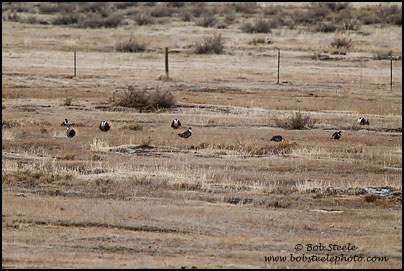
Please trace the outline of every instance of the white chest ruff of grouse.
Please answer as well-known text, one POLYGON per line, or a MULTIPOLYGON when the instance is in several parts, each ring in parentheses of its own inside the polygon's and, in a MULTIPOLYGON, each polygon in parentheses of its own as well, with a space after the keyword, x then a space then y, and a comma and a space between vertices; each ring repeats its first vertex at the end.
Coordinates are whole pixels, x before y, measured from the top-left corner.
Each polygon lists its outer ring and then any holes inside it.
POLYGON ((99 127, 101 131, 108 132, 106 131, 110 130, 111 127, 110 126, 106 121, 103 121, 101 122, 99 127))
POLYGON ((182 126, 180 121, 178 119, 174 119, 171 124, 171 126, 173 129, 177 129, 182 126))
POLYGON ((192 135, 192 131, 191 128, 192 127, 188 128, 188 130, 182 133, 180 133, 177 135, 183 138, 187 138, 191 136, 192 135))
POLYGON ((357 121, 359 125, 369 125, 369 120, 364 119, 366 118, 360 117, 357 121))

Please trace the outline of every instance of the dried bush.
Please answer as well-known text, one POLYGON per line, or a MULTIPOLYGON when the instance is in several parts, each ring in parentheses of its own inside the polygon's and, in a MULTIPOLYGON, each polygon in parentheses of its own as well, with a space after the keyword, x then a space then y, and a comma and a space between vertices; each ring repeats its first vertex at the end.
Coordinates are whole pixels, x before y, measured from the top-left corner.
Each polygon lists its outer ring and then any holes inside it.
POLYGON ((196 43, 195 46, 195 53, 199 54, 212 53, 218 54, 222 53, 222 52, 224 48, 224 42, 222 38, 221 34, 215 34, 214 36, 210 37, 205 37, 203 43, 196 43))
POLYGON ((145 88, 142 90, 135 89, 133 86, 129 86, 127 91, 124 92, 121 96, 116 99, 114 98, 109 101, 115 106, 121 106, 126 107, 135 108, 141 111, 154 111, 158 110, 162 108, 170 108, 175 106, 176 104, 175 98, 170 91, 162 91, 158 89, 150 91, 145 88))
POLYGON ((184 22, 190 22, 192 18, 192 16, 191 12, 190 12, 187 10, 183 12, 181 17, 184 22))
POLYGON ((304 116, 301 112, 297 112, 296 113, 289 118, 288 118, 284 120, 275 119, 275 122, 278 127, 289 129, 298 129, 298 130, 302 129, 306 127, 312 128, 315 124, 315 120, 311 119, 309 115, 304 116))
POLYGON ((172 15, 174 11, 166 5, 160 5, 151 9, 150 14, 153 17, 168 17, 172 15))
POLYGON ((134 19, 138 25, 141 25, 154 24, 155 22, 154 18, 147 14, 141 13, 139 13, 134 16, 134 19))
POLYGON ((387 24, 402 25, 402 7, 395 4, 381 4, 383 5, 378 5, 362 7, 359 9, 354 11, 354 13, 361 23, 366 25, 373 24, 377 24, 382 23, 387 24))
POLYGON ((66 97, 63 103, 63 105, 68 106, 70 106, 72 103, 72 97, 66 97))
POLYGON ((121 25, 122 17, 119 15, 112 15, 107 17, 103 17, 101 14, 97 13, 90 13, 89 15, 81 17, 81 20, 79 20, 79 25, 80 27, 99 28, 103 27, 112 28, 116 27, 120 25, 121 25))
POLYGON ((236 13, 234 11, 230 11, 226 13, 224 17, 224 22, 229 24, 233 22, 236 18, 236 13))
POLYGON ((313 29, 313 31, 318 32, 323 32, 327 33, 334 32, 339 29, 338 28, 334 23, 327 22, 319 22, 313 29))
POLYGON ((352 39, 345 37, 335 37, 331 43, 330 46, 335 50, 331 53, 336 54, 346 54, 346 53, 352 46, 352 39))
POLYGON ((261 16, 255 23, 255 32, 258 33, 271 33, 271 22, 267 20, 264 20, 261 16))
POLYGON ((192 5, 191 12, 194 17, 199 17, 204 13, 206 12, 206 2, 192 2, 191 5, 192 5))
POLYGON ((43 14, 56 13, 61 11, 61 7, 56 3, 43 2, 39 4, 38 9, 41 14, 43 14))
POLYGON ((258 7, 257 2, 236 2, 235 5, 235 10, 236 12, 251 13, 255 12, 255 11, 258 7))
POLYGON ((249 22, 246 22, 242 24, 240 28, 241 31, 247 33, 254 33, 255 31, 254 25, 253 24, 249 22))
POLYGON ((247 22, 241 25, 240 30, 247 33, 271 33, 271 29, 272 24, 270 21, 266 20, 264 20, 261 16, 255 23, 254 25, 249 22, 247 22))
POLYGON ((196 23, 198 26, 207 27, 211 27, 215 25, 217 21, 216 18, 216 16, 214 14, 204 13, 201 18, 196 21, 196 23))
POLYGON ((67 14, 65 15, 60 15, 54 19, 52 20, 52 24, 55 25, 66 25, 77 24, 79 20, 79 16, 76 14, 67 14))
POLYGON ((146 42, 142 42, 135 39, 131 36, 128 40, 120 42, 117 42, 115 46, 115 50, 119 52, 142 52, 146 50, 147 44, 146 42))

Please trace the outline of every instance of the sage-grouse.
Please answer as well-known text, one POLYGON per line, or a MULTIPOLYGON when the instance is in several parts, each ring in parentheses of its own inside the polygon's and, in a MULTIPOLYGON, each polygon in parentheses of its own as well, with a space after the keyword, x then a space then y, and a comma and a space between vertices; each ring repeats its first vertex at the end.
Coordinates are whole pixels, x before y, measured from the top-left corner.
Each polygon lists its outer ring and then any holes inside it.
POLYGON ((171 126, 173 129, 177 129, 182 126, 180 121, 178 119, 174 119, 171 124, 171 126))
POLYGON ((110 130, 111 127, 110 126, 106 121, 101 121, 100 125, 99 127, 101 131, 108 132, 106 131, 110 130))
POLYGON ((63 126, 70 126, 70 122, 69 124, 68 119, 64 119, 66 120, 60 125, 63 126))
POLYGON ((369 120, 364 119, 366 118, 360 117, 357 121, 359 125, 369 125, 369 120))
POLYGON ((281 142, 285 140, 282 136, 278 135, 274 136, 273 136, 270 141, 272 141, 281 142))
POLYGON ((191 136, 192 135, 192 131, 190 126, 188 129, 188 130, 182 133, 177 134, 181 137, 186 138, 187 138, 191 136))
POLYGON ((339 132, 335 132, 332 136, 332 139, 339 140, 341 137, 341 131, 337 131, 339 132))
POLYGON ((71 138, 75 136, 77 133, 75 129, 68 127, 66 131, 66 133, 67 137, 71 138))

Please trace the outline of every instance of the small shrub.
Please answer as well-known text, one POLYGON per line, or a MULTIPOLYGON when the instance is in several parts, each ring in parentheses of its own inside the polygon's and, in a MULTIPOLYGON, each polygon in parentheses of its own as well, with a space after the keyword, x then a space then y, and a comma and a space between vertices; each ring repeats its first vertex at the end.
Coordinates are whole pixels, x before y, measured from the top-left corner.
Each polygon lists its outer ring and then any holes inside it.
POLYGON ((205 12, 199 20, 197 20, 196 24, 199 26, 206 27, 210 27, 215 25, 217 20, 216 19, 215 15, 206 13, 205 12))
POLYGON ((142 124, 138 123, 130 123, 127 128, 130 130, 140 131, 144 129, 142 128, 144 128, 142 124))
POLYGON ((249 22, 244 23, 240 28, 243 32, 250 33, 271 33, 271 22, 267 20, 265 20, 261 17, 256 21, 254 25, 253 25, 249 22))
POLYGON ((118 26, 121 24, 122 18, 120 15, 103 16, 102 14, 98 13, 91 13, 86 16, 81 17, 80 21, 79 22, 80 27, 99 28, 104 27, 113 28, 118 26))
POLYGON ((255 31, 255 29, 252 23, 248 22, 246 22, 242 24, 240 28, 241 31, 247 33, 254 33, 255 31))
POLYGON ((139 13, 134 16, 134 19, 138 25, 141 25, 154 24, 155 22, 154 18, 147 14, 139 13))
POLYGON ((327 33, 334 32, 339 29, 338 28, 334 23, 330 23, 322 22, 316 25, 313 30, 316 32, 322 32, 327 33))
POLYGON ((159 5, 161 6, 157 6, 152 9, 151 8, 150 15, 153 17, 164 17, 171 16, 173 12, 173 10, 165 5, 159 5))
POLYGON ((229 24, 233 22, 236 18, 236 13, 234 11, 230 11, 226 13, 224 17, 225 24, 226 23, 228 23, 229 24))
POLYGON ((236 2, 235 5, 235 10, 236 12, 251 13, 255 12, 255 11, 258 7, 257 2, 236 2))
POLYGON ((187 11, 184 11, 182 14, 182 20, 185 22, 190 22, 192 18, 192 16, 191 12, 187 11))
POLYGON ((68 106, 70 106, 72 103, 72 97, 66 97, 64 101, 63 105, 68 106))
POLYGON ((206 3, 204 2, 192 2, 193 7, 191 9, 192 15, 195 17, 199 17, 204 13, 206 12, 206 3))
POLYGON ((46 14, 60 12, 61 10, 60 5, 59 7, 58 3, 52 3, 42 2, 44 3, 40 3, 38 7, 40 13, 42 14, 46 14))
POLYGON ((77 24, 79 20, 79 18, 77 14, 67 14, 65 15, 61 15, 52 20, 52 24, 55 25, 66 25, 77 24))
POLYGON ((255 32, 260 33, 271 33, 271 24, 268 20, 264 20, 262 17, 258 19, 255 24, 255 32))
POLYGON ((127 91, 123 92, 125 93, 116 99, 110 99, 114 106, 121 106, 133 108, 136 108, 141 111, 154 111, 158 110, 162 108, 169 108, 174 107, 176 103, 175 98, 170 91, 162 91, 158 89, 152 92, 147 90, 146 88, 142 90, 136 90, 133 86, 129 86, 127 91))
POLYGON ((314 126, 315 122, 315 121, 310 118, 310 116, 305 116, 301 113, 297 111, 294 115, 289 118, 285 120, 283 120, 275 119, 276 124, 278 127, 290 129, 297 129, 299 130, 305 128, 306 126, 310 128, 314 126))
POLYGON ((331 53, 336 54, 346 54, 346 53, 352 46, 352 39, 344 37, 335 37, 333 41, 332 41, 330 45, 335 50, 331 53))
POLYGON ((142 52, 146 50, 147 44, 144 42, 139 41, 131 37, 130 36, 129 40, 121 42, 117 42, 115 46, 116 51, 121 52, 142 52))
POLYGON ((222 53, 222 52, 224 48, 224 42, 222 38, 221 34, 215 34, 214 36, 210 37, 206 37, 204 38, 204 42, 201 44, 196 43, 195 46, 195 53, 199 54, 212 53, 218 54, 222 53))
POLYGON ((32 24, 37 24, 39 23, 38 19, 34 16, 31 16, 27 17, 25 21, 27 22, 25 23, 32 24))
POLYGON ((265 38, 253 38, 253 40, 249 41, 249 43, 247 44, 254 45, 260 44, 264 44, 266 43, 265 38))

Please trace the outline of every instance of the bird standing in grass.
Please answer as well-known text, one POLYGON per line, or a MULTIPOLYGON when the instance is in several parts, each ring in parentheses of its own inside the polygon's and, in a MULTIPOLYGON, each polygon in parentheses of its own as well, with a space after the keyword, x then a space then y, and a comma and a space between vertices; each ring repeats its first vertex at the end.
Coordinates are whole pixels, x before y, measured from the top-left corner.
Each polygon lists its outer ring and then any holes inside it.
POLYGON ((182 133, 177 134, 181 137, 186 138, 187 138, 191 136, 192 135, 192 131, 190 126, 188 129, 188 130, 182 133))
POLYGON ((75 136, 77 133, 77 131, 69 126, 66 131, 66 133, 67 137, 71 138, 75 136))
POLYGON ((64 119, 66 120, 60 125, 63 126, 69 126, 70 125, 68 121, 68 119, 64 119))
POLYGON ((369 123, 370 125, 369 120, 364 119, 366 118, 360 117, 357 121, 359 125, 369 125, 369 123))
POLYGON ((337 140, 339 140, 341 137, 341 131, 337 131, 339 132, 335 132, 332 136, 332 139, 337 140))
POLYGON ((107 121, 101 121, 100 126, 99 125, 100 130, 105 132, 109 131, 111 127, 108 123, 107 121))
POLYGON ((273 136, 270 141, 281 142, 285 141, 285 140, 282 136, 278 135, 274 136, 273 136))
POLYGON ((173 129, 177 129, 182 126, 180 121, 178 119, 174 119, 171 124, 171 126, 173 129))

